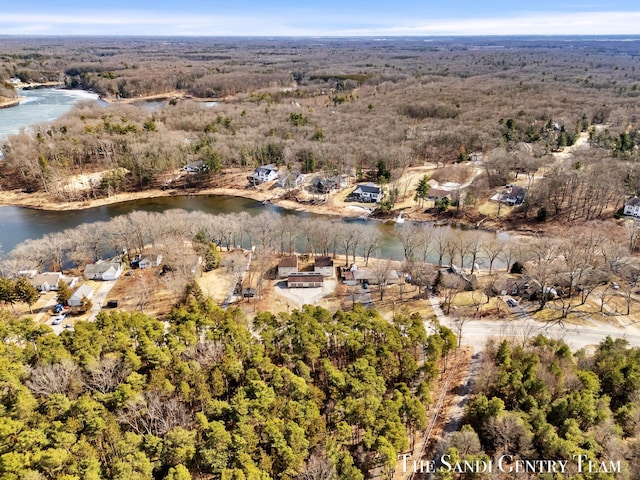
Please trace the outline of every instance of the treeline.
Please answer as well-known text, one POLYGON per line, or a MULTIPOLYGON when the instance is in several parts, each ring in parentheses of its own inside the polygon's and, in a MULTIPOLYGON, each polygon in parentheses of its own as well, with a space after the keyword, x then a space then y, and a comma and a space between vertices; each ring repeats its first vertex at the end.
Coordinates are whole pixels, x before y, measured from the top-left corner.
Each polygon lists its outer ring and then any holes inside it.
POLYGON ((431 381, 439 375, 438 361, 456 346, 456 336, 444 326, 428 337, 421 316, 399 314, 389 323, 373 311, 356 307, 353 312, 330 312, 310 305, 289 314, 259 313, 250 327, 238 309, 220 310, 193 287, 164 322, 140 314, 100 313, 95 323, 77 322, 74 330, 55 335, 48 327, 13 318, 5 311, 0 311, 1 366, 0 471, 1 478, 100 479, 201 479, 212 478, 257 480, 311 478, 366 479, 370 469, 381 466, 387 475, 396 467, 397 453, 408 448, 418 430, 425 426, 431 381))
MULTIPOLYGON (((519 340, 503 340, 486 351, 480 377, 476 383, 476 395, 466 409, 465 426, 451 436, 442 450, 452 455, 452 459, 466 461, 497 459, 506 455, 505 473, 519 460, 549 459, 568 460, 568 466, 562 478, 582 479, 635 478, 640 466, 638 453, 639 413, 637 402, 639 358, 638 347, 630 348, 627 341, 605 338, 592 353, 581 350, 573 354, 564 342, 543 337, 525 338, 519 340), (577 455, 582 455, 582 472, 578 471, 577 455), (620 462, 620 472, 612 471, 620 462)), ((541 475, 523 472, 524 478, 541 475)), ((508 473, 500 476, 490 478, 510 478, 508 473)), ((439 478, 453 478, 449 472, 439 478)))

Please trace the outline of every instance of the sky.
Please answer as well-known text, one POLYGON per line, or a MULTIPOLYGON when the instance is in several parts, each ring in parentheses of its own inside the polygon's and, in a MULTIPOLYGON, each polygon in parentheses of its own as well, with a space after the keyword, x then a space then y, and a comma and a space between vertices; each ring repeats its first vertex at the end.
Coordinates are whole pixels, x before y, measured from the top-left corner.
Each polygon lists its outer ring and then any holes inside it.
POLYGON ((0 10, 0 35, 150 35, 173 36, 384 36, 518 35, 640 35, 640 2, 636 0, 591 1, 587 0, 564 1, 478 0, 268 0, 210 0, 109 0, 102 2, 70 2, 66 0, 23 0, 6 3, 0 10))

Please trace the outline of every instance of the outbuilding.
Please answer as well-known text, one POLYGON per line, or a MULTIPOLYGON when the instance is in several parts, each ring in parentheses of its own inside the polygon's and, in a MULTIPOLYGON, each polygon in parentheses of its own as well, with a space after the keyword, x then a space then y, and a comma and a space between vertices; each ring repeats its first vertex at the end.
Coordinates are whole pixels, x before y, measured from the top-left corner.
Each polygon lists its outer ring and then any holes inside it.
POLYGON ((307 288, 322 287, 323 285, 324 277, 320 274, 309 272, 299 272, 288 276, 288 288, 307 288))

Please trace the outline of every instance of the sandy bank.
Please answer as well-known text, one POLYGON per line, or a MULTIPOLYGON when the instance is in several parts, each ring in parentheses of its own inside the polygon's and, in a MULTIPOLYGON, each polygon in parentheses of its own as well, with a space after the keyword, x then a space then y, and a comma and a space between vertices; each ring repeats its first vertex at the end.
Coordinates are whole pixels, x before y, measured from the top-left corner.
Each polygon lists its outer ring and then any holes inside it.
POLYGON ((22 97, 14 98, 9 99, 5 97, 0 97, 0 109, 5 108, 9 108, 14 107, 19 105, 19 104, 22 99, 22 97))
POLYGON ((262 202, 265 201, 289 210, 328 215, 347 217, 359 217, 363 216, 344 206, 342 207, 331 204, 305 204, 290 200, 275 198, 271 192, 266 192, 255 189, 209 188, 196 190, 183 189, 177 190, 162 190, 158 189, 118 194, 109 197, 71 202, 62 202, 52 201, 49 195, 41 192, 29 194, 18 191, 0 191, 0 206, 16 206, 43 210, 60 211, 79 210, 86 209, 136 200, 151 198, 163 197, 197 195, 212 195, 231 196, 247 198, 262 202))

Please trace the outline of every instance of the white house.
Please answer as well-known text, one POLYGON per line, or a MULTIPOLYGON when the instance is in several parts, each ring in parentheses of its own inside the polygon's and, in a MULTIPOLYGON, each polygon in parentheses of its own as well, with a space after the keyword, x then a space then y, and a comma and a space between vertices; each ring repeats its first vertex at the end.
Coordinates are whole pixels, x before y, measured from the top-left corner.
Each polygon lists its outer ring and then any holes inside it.
POLYGON ((38 274, 29 280, 30 284, 39 291, 43 292, 52 291, 57 291, 59 288, 59 282, 62 281, 67 284, 68 288, 72 288, 77 284, 78 278, 76 277, 69 277, 65 276, 60 272, 43 272, 45 273, 38 274))
POLYGON ((160 267, 163 258, 161 254, 155 255, 146 255, 139 259, 137 263, 138 264, 138 268, 143 269, 151 267, 160 267))
POLYGON ((640 198, 634 197, 626 202, 623 211, 624 215, 628 215, 640 218, 640 198))
POLYGON ((322 275, 325 277, 332 277, 334 273, 334 265, 333 260, 329 257, 316 257, 314 263, 314 272, 322 275))
POLYGON ((38 291, 45 292, 53 290, 58 290, 58 285, 60 280, 62 280, 63 276, 61 272, 44 272, 37 275, 30 280, 31 285, 37 289, 38 291))
POLYGON ((290 275, 298 272, 298 259, 297 255, 283 257, 280 261, 278 265, 278 278, 285 278, 290 275))
POLYGON ((92 280, 102 280, 106 281, 115 280, 122 274, 122 268, 120 262, 96 262, 98 263, 86 265, 84 272, 84 278, 92 280))
POLYGON ((79 287, 72 295, 66 303, 70 306, 75 306, 77 307, 82 306, 83 298, 89 300, 93 297, 94 291, 90 286, 85 284, 79 287))
POLYGON ((358 185, 351 195, 358 197, 364 201, 376 202, 377 203, 381 201, 383 195, 381 187, 377 186, 373 184, 364 184, 358 185))
POLYGON ((270 165, 261 166, 256 168, 252 174, 248 177, 249 181, 253 183, 262 183, 271 181, 276 179, 278 175, 278 168, 275 166, 270 164, 270 165))

